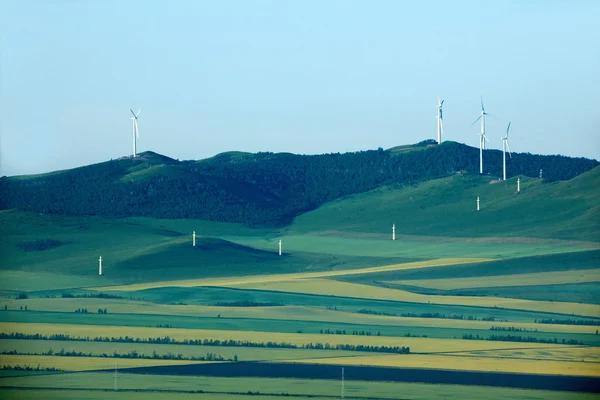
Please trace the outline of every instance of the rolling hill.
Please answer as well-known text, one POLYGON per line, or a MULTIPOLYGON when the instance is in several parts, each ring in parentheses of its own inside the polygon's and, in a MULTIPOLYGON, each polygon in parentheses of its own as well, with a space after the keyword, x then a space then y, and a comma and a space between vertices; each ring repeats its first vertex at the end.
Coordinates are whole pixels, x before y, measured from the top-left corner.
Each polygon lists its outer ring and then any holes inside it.
POLYGON ((548 238, 599 242, 600 238, 600 206, 598 195, 600 184, 600 168, 597 167, 568 181, 545 183, 538 179, 521 177, 521 192, 517 194, 517 178, 513 177, 504 182, 490 181, 489 177, 459 173, 449 177, 433 180, 410 186, 394 187, 386 186, 371 191, 350 196, 327 203, 315 210, 299 216, 289 228, 291 234, 313 232, 318 225, 324 231, 337 231, 373 234, 390 230, 390 225, 395 222, 398 234, 428 236, 437 236, 449 238, 510 237, 548 238), (481 210, 476 212, 476 199, 479 195, 481 202, 481 210))
MULTIPOLYGON (((308 155, 230 152, 200 161, 179 161, 151 152, 144 152, 137 159, 123 158, 69 170, 37 175, 0 178, 0 209, 15 209, 52 214, 80 216, 87 215, 118 217, 192 218, 215 221, 243 223, 254 226, 283 226, 289 224, 300 214, 313 210, 326 203, 350 195, 364 193, 386 185, 407 186, 436 179, 453 177, 459 171, 473 172, 478 170, 478 149, 453 142, 436 145, 426 141, 415 145, 343 154, 308 155)), ((571 179, 597 166, 597 161, 587 159, 514 153, 508 165, 508 175, 537 178, 542 168, 545 183, 571 179)), ((501 173, 501 151, 485 150, 485 173, 479 182, 492 179, 501 173)))

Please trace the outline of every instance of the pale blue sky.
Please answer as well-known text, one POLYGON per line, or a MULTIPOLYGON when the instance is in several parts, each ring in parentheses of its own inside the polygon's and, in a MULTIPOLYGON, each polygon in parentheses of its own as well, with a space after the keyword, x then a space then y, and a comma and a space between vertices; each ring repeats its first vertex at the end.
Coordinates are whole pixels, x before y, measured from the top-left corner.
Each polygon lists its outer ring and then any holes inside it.
POLYGON ((228 150, 310 153, 340 152, 400 145, 436 137, 436 94, 444 98, 445 138, 476 146, 478 127, 470 124, 479 116, 479 95, 483 95, 487 111, 499 119, 488 119, 490 147, 499 148, 507 121, 512 120, 511 147, 514 151, 600 158, 600 98, 599 1, 311 1, 307 0, 219 1, 139 1, 13 0, 0 4, 0 116, 1 142, 0 175, 35 173, 78 166, 131 154, 131 125, 129 109, 141 107, 139 151, 152 150, 178 159, 201 159, 228 150))

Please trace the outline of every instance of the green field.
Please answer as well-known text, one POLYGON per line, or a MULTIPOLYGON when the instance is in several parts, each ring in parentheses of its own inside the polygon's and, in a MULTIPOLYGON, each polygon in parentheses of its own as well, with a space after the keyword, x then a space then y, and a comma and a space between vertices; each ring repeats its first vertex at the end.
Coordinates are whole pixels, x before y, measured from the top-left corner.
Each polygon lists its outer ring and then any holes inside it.
MULTIPOLYGON (((461 174, 404 187, 386 187, 336 200, 296 218, 289 226, 274 228, 206 221, 139 218, 68 217, 11 210, 0 211, 0 333, 63 335, 82 338, 130 336, 131 341, 105 341, 9 338, 1 340, 0 392, 4 398, 73 398, 106 399, 135 398, 202 398, 240 400, 261 397, 335 398, 341 394, 339 380, 190 376, 168 374, 140 375, 126 372, 135 366, 206 364, 193 358, 215 355, 238 362, 216 361, 233 369, 240 362, 282 363, 286 365, 393 367, 536 374, 600 378, 600 244, 596 190, 600 169, 595 169, 570 181, 548 184, 522 177, 522 194, 514 194, 515 179, 490 185, 488 178, 461 174), (166 337, 178 341, 205 339, 234 341, 224 345, 134 342, 166 337), (146 355, 181 355, 181 359, 124 358, 131 351, 146 355), (114 391, 114 373, 89 372, 114 366, 119 363, 119 391, 114 391), (385 353, 394 347, 410 346, 410 354, 385 353), (75 351, 80 356, 48 355, 49 350, 75 351), (482 197, 482 211, 474 212, 474 197, 482 197), (98 257, 103 256, 104 275, 97 276, 98 257), (398 240, 391 241, 391 223, 398 227, 398 240), (196 248, 192 246, 191 231, 198 233, 196 248), (283 241, 283 256, 277 254, 279 239, 283 241), (302 348, 318 344, 324 349, 302 348), (58 374, 44 368, 60 368, 58 374), (185 393, 200 390, 211 393, 185 393)), ((590 399, 597 395, 585 393, 418 383, 369 382, 349 379, 344 386, 345 398, 394 399, 468 398, 497 399, 590 399)), ((133 171, 122 179, 129 182, 146 179, 148 175, 178 173, 164 165, 133 171)))

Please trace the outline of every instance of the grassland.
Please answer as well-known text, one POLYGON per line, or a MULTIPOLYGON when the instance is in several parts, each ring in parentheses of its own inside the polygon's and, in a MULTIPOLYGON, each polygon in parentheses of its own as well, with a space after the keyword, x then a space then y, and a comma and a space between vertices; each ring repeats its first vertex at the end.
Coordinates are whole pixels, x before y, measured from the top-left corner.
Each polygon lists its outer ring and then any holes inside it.
POLYGON ((526 274, 510 275, 503 275, 495 277, 483 277, 425 280, 391 281, 389 283, 418 286, 427 288, 442 289, 448 290, 450 289, 473 288, 516 286, 530 286, 575 283, 600 282, 600 269, 589 269, 591 270, 568 271, 553 272, 526 274))
POLYGON ((188 287, 211 286, 232 286, 259 283, 274 283, 291 280, 317 278, 336 277, 351 275, 360 275, 426 268, 473 263, 479 263, 489 261, 485 259, 469 258, 449 258, 398 264, 368 268, 361 268, 346 270, 339 270, 320 272, 309 272, 289 274, 278 274, 238 277, 234 277, 192 280, 166 281, 161 281, 150 283, 137 284, 117 286, 97 287, 93 287, 88 289, 102 291, 135 291, 155 288, 170 287, 188 287))
POLYGON ((428 181, 417 185, 398 188, 381 188, 328 203, 311 212, 298 216, 290 228, 290 233, 303 234, 314 232, 316 227, 324 227, 322 230, 379 234, 394 221, 399 234, 454 237, 544 238, 589 241, 600 241, 600 229, 597 222, 600 218, 600 210, 597 206, 597 189, 600 185, 600 169, 596 168, 569 181, 546 184, 537 179, 515 176, 504 182, 489 185, 490 177, 459 174, 442 179, 428 181), (476 196, 481 197, 481 211, 476 213, 476 196), (517 178, 521 178, 521 192, 516 194, 517 178))

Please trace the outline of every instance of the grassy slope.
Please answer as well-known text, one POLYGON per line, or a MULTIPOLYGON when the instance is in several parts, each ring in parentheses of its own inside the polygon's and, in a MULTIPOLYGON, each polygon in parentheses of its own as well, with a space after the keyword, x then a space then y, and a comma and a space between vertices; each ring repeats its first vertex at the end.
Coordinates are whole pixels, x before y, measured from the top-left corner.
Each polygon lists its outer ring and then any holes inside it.
POLYGON ((473 175, 456 175, 446 178, 425 182, 417 186, 396 189, 383 188, 327 203, 316 210, 297 217, 289 231, 293 233, 306 233, 315 231, 318 226, 324 231, 340 231, 360 233, 380 233, 389 231, 392 222, 396 223, 398 234, 457 237, 525 237, 600 241, 600 208, 597 191, 600 186, 600 168, 596 168, 569 181, 545 184, 536 179, 521 177, 521 194, 516 194, 517 178, 513 177, 505 182, 489 184, 490 178, 473 175), (476 197, 481 197, 481 212, 476 212, 476 197))

